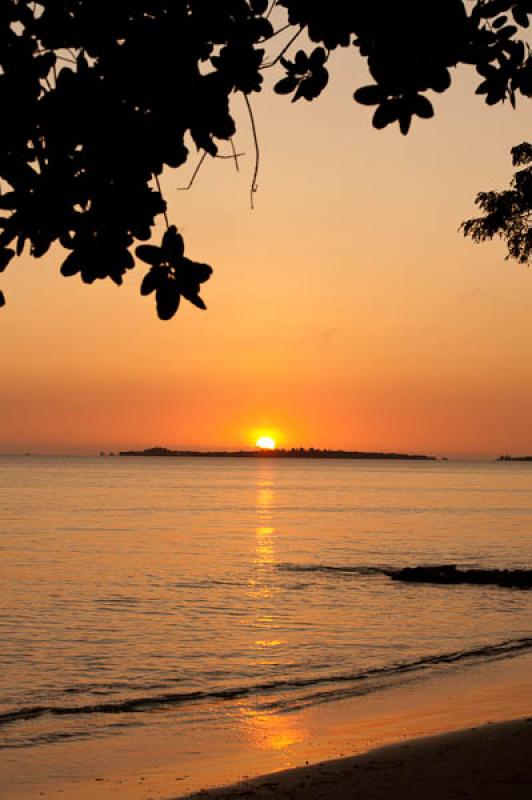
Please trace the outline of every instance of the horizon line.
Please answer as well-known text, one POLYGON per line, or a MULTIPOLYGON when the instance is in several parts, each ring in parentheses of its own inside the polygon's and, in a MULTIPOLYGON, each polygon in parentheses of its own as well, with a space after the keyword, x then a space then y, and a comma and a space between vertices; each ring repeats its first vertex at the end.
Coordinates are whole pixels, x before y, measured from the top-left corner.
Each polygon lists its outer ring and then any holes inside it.
POLYGON ((39 449, 33 450, 26 448, 18 450, 0 451, 0 458, 23 458, 27 457, 44 458, 48 457, 61 458, 84 458, 119 457, 120 452, 138 452, 159 448, 174 452, 183 453, 221 454, 230 452, 251 453, 262 453, 268 458, 268 453, 315 450, 319 452, 355 453, 409 455, 417 455, 422 457, 418 460, 457 461, 469 462, 480 461, 491 462, 504 457, 508 457, 512 459, 529 457, 529 454, 506 452, 476 453, 445 453, 436 451, 428 455, 421 453, 415 453, 387 450, 361 450, 327 447, 286 447, 267 450, 251 446, 247 447, 227 448, 219 447, 215 448, 207 447, 168 447, 160 445, 142 447, 137 450, 124 450, 123 446, 105 449, 90 448, 82 445, 71 449, 39 449))

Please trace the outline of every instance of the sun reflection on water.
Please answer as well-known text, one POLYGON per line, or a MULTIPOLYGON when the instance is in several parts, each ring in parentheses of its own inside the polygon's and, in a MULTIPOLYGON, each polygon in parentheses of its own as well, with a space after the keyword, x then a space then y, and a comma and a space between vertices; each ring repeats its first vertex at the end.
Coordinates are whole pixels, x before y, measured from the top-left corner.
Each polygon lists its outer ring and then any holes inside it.
MULTIPOLYGON (((254 599, 265 601, 269 600, 273 595, 272 570, 275 560, 275 528, 272 522, 273 517, 274 483, 270 475, 268 477, 259 479, 256 488, 256 502, 257 524, 255 528, 255 550, 253 556, 253 569, 248 581, 249 589, 248 595, 254 599)), ((266 609, 262 608, 257 619, 264 627, 273 622, 273 617, 270 608, 266 609)), ((266 641, 269 637, 261 636, 260 641, 266 641)))
POLYGON ((266 713, 242 704, 239 710, 241 715, 241 725, 254 746, 262 750, 286 751, 287 758, 290 754, 290 748, 304 741, 307 737, 307 732, 302 728, 297 714, 284 715, 277 713, 266 713))
MULTIPOLYGON (((275 567, 276 561, 276 532, 274 512, 275 488, 272 472, 266 474, 262 474, 256 485, 256 511, 257 521, 254 532, 254 549, 251 556, 251 572, 248 582, 248 596, 256 605, 253 619, 254 637, 250 642, 257 671, 265 665, 278 665, 283 672, 283 647, 288 642, 279 636, 279 615, 276 603, 275 567)), ((280 753, 284 762, 289 765, 293 746, 303 742, 308 735, 301 725, 297 713, 288 715, 258 707, 258 699, 242 699, 238 704, 238 724, 254 747, 280 753)))
POLYGON ((272 508, 274 497, 274 487, 273 480, 269 479, 259 480, 257 484, 257 492, 256 507, 258 515, 263 518, 272 516, 272 508))

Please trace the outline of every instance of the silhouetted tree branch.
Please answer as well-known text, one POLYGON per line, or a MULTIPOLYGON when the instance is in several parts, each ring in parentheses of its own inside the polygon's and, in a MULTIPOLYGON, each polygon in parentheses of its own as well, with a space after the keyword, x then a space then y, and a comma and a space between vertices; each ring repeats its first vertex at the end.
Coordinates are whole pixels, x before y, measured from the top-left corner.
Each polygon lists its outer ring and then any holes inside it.
POLYGON ((527 142, 512 148, 512 161, 514 166, 525 166, 514 174, 510 189, 499 192, 491 191, 478 193, 475 203, 483 211, 483 216, 465 221, 461 226, 464 235, 469 236, 476 242, 481 242, 498 236, 507 242, 508 258, 512 258, 523 264, 531 263, 532 257, 532 145, 527 142))
MULTIPOLYGON (((188 160, 190 144, 204 155, 217 156, 219 141, 231 141, 236 129, 229 105, 232 94, 242 92, 250 109, 250 95, 262 89, 264 67, 276 63, 285 71, 274 87, 277 93, 309 101, 318 97, 327 85, 329 55, 340 46, 366 60, 373 83, 355 89, 355 101, 374 107, 372 124, 379 129, 395 123, 406 135, 414 117, 429 118, 434 114, 428 92, 444 92, 451 86, 451 67, 473 63, 482 79, 477 90, 490 105, 532 95, 532 56, 521 36, 532 13, 532 0, 411 0, 407 4, 382 0, 179 0, 1 0, 0 9, 0 173, 3 191, 0 197, 0 271, 27 248, 35 258, 43 256, 55 242, 68 251, 60 269, 63 275, 79 274, 86 284, 106 277, 121 285, 125 273, 135 266, 132 246, 149 240, 157 217, 168 212, 157 179, 164 169, 178 169, 188 160), (279 49, 278 36, 286 31, 287 44, 279 49), (292 55, 297 40, 307 43, 292 55)), ((160 247, 138 244, 135 255, 152 266, 141 286, 143 295, 155 291, 159 316, 168 320, 176 311, 181 297, 204 309, 198 290, 212 269, 185 258, 181 236, 169 221, 160 247)), ((517 177, 511 192, 520 192, 521 205, 506 202, 504 224, 516 226, 508 240, 510 256, 522 261, 530 219, 524 211, 531 184, 517 177)), ((496 193, 484 193, 478 199, 482 209, 493 216, 496 193)), ((480 241, 488 229, 468 221, 463 230, 480 241)))

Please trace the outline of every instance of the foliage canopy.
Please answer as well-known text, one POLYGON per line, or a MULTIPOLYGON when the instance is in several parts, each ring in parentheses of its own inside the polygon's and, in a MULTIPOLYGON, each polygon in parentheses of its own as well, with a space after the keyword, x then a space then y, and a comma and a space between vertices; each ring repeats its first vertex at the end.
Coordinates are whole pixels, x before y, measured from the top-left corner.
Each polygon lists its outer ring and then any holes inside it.
POLYGON ((466 236, 471 236, 474 241, 481 242, 497 236, 506 240, 508 248, 508 256, 523 264, 529 263, 532 255, 532 145, 527 142, 512 148, 512 160, 514 167, 519 166, 525 167, 515 172, 509 189, 500 192, 490 191, 477 194, 476 203, 483 212, 484 216, 465 221, 461 227, 466 236))
MULTIPOLYGON (((158 313, 163 320, 173 317, 182 296, 201 309, 200 286, 212 273, 211 267, 186 259, 182 237, 168 220, 158 178, 164 169, 182 167, 189 155, 189 140, 205 156, 217 157, 219 142, 232 141, 236 126, 230 110, 230 96, 240 92, 247 98, 262 89, 263 70, 277 63, 284 71, 274 90, 297 100, 313 101, 327 86, 329 55, 337 48, 350 48, 367 62, 373 84, 355 88, 354 100, 374 108, 372 123, 378 129, 395 123, 406 135, 414 117, 429 118, 434 114, 429 92, 445 92, 451 85, 451 68, 461 64, 474 64, 481 79, 477 90, 490 105, 532 95, 532 56, 522 37, 532 14, 532 0, 411 0, 407 3, 382 0, 43 0, 2 0, 0 7, 0 105, 4 115, 0 131, 0 272, 27 247, 34 257, 41 257, 57 241, 68 253, 61 266, 62 275, 80 274, 86 284, 106 277, 121 285, 125 273, 135 266, 134 245, 137 258, 151 265, 141 287, 142 294, 155 293, 158 313), (165 215, 167 230, 159 247, 147 243, 157 216, 165 215)), ((530 171, 527 179, 516 177, 511 201, 493 193, 479 194, 479 204, 487 214, 486 220, 465 222, 464 231, 479 240, 509 230, 509 254, 525 261, 531 248, 524 220, 515 228, 514 208, 530 210, 530 171)))

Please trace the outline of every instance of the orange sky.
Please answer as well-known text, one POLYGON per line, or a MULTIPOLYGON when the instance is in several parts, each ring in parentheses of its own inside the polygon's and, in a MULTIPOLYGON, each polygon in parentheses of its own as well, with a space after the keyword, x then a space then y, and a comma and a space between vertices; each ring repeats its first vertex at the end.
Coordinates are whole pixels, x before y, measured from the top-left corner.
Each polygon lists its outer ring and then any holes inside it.
POLYGON ((532 274, 515 263, 505 261, 501 244, 474 245, 456 232, 460 221, 474 213, 473 198, 478 190, 505 186, 511 176, 510 147, 529 138, 530 108, 488 108, 472 93, 475 78, 462 69, 451 92, 435 98, 436 119, 417 122, 406 139, 396 129, 372 130, 369 110, 352 102, 352 90, 364 82, 362 67, 344 53, 336 55, 337 68, 326 94, 313 104, 292 103, 269 93, 254 102, 261 143, 261 169, 255 212, 249 210, 249 184, 254 163, 249 125, 238 97, 234 104, 239 121, 238 148, 247 154, 239 174, 230 161, 208 161, 190 193, 176 191, 187 182, 196 161, 163 180, 172 218, 184 234, 188 256, 214 265, 215 274, 202 293, 210 310, 203 313, 184 302, 173 322, 158 322, 152 301, 137 294, 143 270, 132 272, 121 290, 109 282, 86 287, 77 278, 60 278, 58 251, 36 262, 26 257, 8 267, 0 282, 9 303, 1 312, 0 452, 94 452, 155 445, 207 448, 248 447, 257 432, 276 433, 280 446, 312 446, 428 452, 442 455, 489 456, 505 452, 532 452, 532 274))

